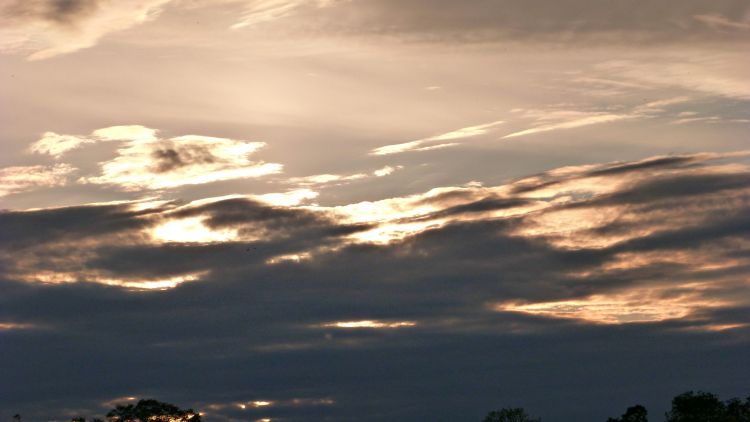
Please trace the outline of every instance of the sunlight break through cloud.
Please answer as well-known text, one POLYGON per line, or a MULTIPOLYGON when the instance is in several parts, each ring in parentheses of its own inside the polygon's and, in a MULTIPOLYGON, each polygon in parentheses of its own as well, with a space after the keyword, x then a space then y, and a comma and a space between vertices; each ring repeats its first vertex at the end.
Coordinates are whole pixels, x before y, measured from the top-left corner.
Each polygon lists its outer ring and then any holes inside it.
POLYGON ((574 319, 590 323, 609 324, 656 322, 684 318, 708 309, 730 306, 732 302, 726 299, 707 298, 700 294, 700 290, 705 290, 708 286, 686 284, 664 288, 634 289, 617 293, 594 295, 583 299, 535 303, 504 303, 493 306, 496 311, 516 312, 543 317, 574 319), (673 294, 680 291, 685 293, 673 294))
POLYGON ((391 322, 375 320, 362 320, 360 321, 344 321, 321 324, 322 327, 330 328, 353 329, 392 329, 408 327, 413 327, 417 325, 417 323, 413 321, 399 321, 391 322))

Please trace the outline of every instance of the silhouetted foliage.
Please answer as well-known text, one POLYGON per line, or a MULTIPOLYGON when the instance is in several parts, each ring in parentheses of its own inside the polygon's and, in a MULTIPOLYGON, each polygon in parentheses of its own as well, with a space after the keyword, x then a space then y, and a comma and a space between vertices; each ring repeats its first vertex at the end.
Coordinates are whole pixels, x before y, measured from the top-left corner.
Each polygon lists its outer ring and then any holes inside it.
POLYGON ((748 396, 744 403, 739 399, 735 398, 727 401, 726 403, 728 422, 750 422, 750 396, 748 396))
POLYGON ((539 422, 542 420, 532 418, 527 414, 523 408, 504 408, 498 411, 492 411, 485 417, 484 422, 539 422))
POLYGON ((619 418, 609 418, 606 422, 648 422, 647 410, 643 406, 639 405, 634 405, 636 406, 629 407, 623 415, 619 418))
MULTIPOLYGON (((665 414, 665 422, 750 422, 750 395, 744 400, 734 398, 723 402, 712 393, 688 391, 673 398, 671 410, 665 414)), ((522 408, 505 408, 496 411, 492 411, 484 418, 483 422, 540 422, 540 419, 531 418, 522 408)), ((628 408, 620 418, 608 418, 606 422, 648 422, 648 413, 645 407, 637 404, 628 408)))
POLYGON ((689 391, 675 397, 672 401, 672 406, 671 411, 666 414, 666 422, 729 422, 726 405, 722 402, 714 395, 710 393, 689 391))
POLYGON ((151 399, 140 400, 135 406, 131 404, 127 405, 118 405, 106 415, 110 422, 201 422, 201 418, 199 414, 192 409, 183 410, 171 404, 161 402, 151 399))

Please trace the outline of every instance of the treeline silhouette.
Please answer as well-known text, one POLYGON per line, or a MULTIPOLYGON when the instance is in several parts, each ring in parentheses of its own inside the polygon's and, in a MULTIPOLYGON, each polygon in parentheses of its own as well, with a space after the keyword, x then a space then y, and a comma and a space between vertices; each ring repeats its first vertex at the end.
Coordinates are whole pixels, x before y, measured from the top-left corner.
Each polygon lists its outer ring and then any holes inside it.
MULTIPOLYGON (((706 392, 697 392, 689 391, 673 398, 671 404, 671 410, 665 413, 663 422, 750 422, 750 395, 744 401, 736 397, 722 402, 716 395, 706 392)), ((183 410, 174 405, 151 399, 143 399, 134 404, 118 405, 105 415, 108 422, 202 422, 200 413, 191 409, 183 410)), ((505 408, 489 412, 482 422, 541 422, 540 418, 531 417, 523 408, 505 408)), ((626 409, 625 413, 618 418, 608 418, 606 422, 649 422, 647 408, 640 405, 635 405, 626 409)), ((70 422, 87 422, 85 417, 75 417, 70 422)), ((13 422, 21 422, 21 416, 17 414, 13 417, 13 422)), ((101 419, 96 418, 90 422, 105 422, 101 419)))
MULTIPOLYGON (((107 413, 106 418, 108 422, 202 422, 200 414, 192 409, 183 410, 174 405, 162 402, 152 399, 145 399, 138 401, 136 405, 130 404, 125 405, 119 404, 113 409, 107 413)), ((86 417, 76 417, 71 419, 71 422, 86 422, 86 417)), ((21 422, 21 416, 17 414, 13 417, 13 422, 21 422)), ((94 418, 90 422, 104 422, 102 419, 94 418)))
MULTIPOLYGON (((722 402, 716 395, 706 392, 696 392, 690 391, 672 398, 671 410, 665 413, 663 422, 750 422, 750 395, 744 400, 735 398, 722 402)), ((541 422, 541 418, 530 417, 523 408, 505 408, 489 412, 482 422, 541 422)), ((649 422, 647 408, 640 405, 635 405, 626 409, 625 413, 618 418, 608 418, 606 422, 649 422)), ((651 421, 656 422, 657 418, 651 421)))

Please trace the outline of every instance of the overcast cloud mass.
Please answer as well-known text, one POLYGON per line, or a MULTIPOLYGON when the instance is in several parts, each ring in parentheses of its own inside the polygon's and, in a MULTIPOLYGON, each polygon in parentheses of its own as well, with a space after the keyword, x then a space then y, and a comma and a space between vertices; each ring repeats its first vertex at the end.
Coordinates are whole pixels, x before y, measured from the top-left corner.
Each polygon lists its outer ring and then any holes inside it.
POLYGON ((150 397, 201 410, 206 421, 478 421, 492 408, 523 407, 546 422, 601 421, 638 402, 658 419, 671 397, 688 390, 709 390, 723 397, 747 396, 750 386, 750 126, 750 4, 745 0, 131 0, 0 0, 0 375, 0 421, 20 412, 25 422, 64 421, 76 416, 101 417, 116 404, 150 397))

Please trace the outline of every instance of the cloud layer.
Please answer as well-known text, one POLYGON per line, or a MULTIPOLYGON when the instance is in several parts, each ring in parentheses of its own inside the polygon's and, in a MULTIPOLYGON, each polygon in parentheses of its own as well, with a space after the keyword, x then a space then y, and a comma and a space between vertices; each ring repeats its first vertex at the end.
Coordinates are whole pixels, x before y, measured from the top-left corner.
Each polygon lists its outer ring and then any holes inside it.
POLYGON ((614 0, 545 0, 477 1, 466 4, 443 0, 347 0, 320 0, 305 2, 297 0, 226 0, 211 2, 201 0, 177 2, 173 0, 140 0, 126 4, 110 0, 76 0, 68 1, 46 0, 13 0, 3 4, 0 15, 3 28, 0 32, 0 50, 25 53, 31 60, 44 59, 94 46, 102 37, 158 18, 168 4, 173 8, 222 8, 239 9, 239 17, 229 27, 236 29, 279 23, 284 30, 298 28, 309 34, 385 35, 424 41, 448 40, 461 42, 508 41, 529 40, 560 43, 581 40, 605 42, 645 42, 719 40, 747 40, 750 33, 750 9, 746 2, 739 0, 666 0, 657 5, 645 0, 637 1, 635 5, 614 0))
MULTIPOLYGON (((551 340, 552 332, 596 332, 598 326, 640 326, 639 330, 670 336, 719 332, 743 342, 750 326, 747 288, 750 175, 745 153, 725 155, 707 154, 656 157, 641 161, 561 168, 499 186, 444 187, 416 195, 335 207, 272 204, 254 196, 237 196, 182 203, 164 201, 109 204, 1 213, 0 266, 4 294, 0 322, 23 343, 56 335, 112 339, 112 327, 118 325, 121 338, 106 342, 139 344, 139 351, 161 359, 186 348, 216 371, 238 370, 234 363, 252 356, 291 356, 317 368, 316 356, 380 353, 386 346, 395 350, 432 344, 436 337, 540 336, 551 340), (170 233, 193 233, 186 237, 169 237, 170 233), (161 293, 136 293, 145 289, 161 293)), ((347 392, 336 387, 289 388, 290 375, 282 370, 250 366, 238 371, 257 380, 229 395, 204 392, 199 404, 218 420, 246 415, 304 415, 313 410, 350 417, 347 392), (271 373, 276 381, 260 385, 271 373)), ((102 391, 102 398, 149 393, 126 382, 118 386, 117 378, 102 391)), ((99 370, 95 364, 73 379, 87 379, 99 370)), ((169 380, 156 389, 168 395, 175 387, 169 380)), ((51 399, 54 386, 36 395, 51 399)), ((25 370, 14 369, 11 376, 29 376, 25 370)), ((396 398, 382 398, 402 407, 396 398)), ((174 378, 184 388, 184 376, 174 378)), ((426 363, 437 357, 428 353, 426 363)))

